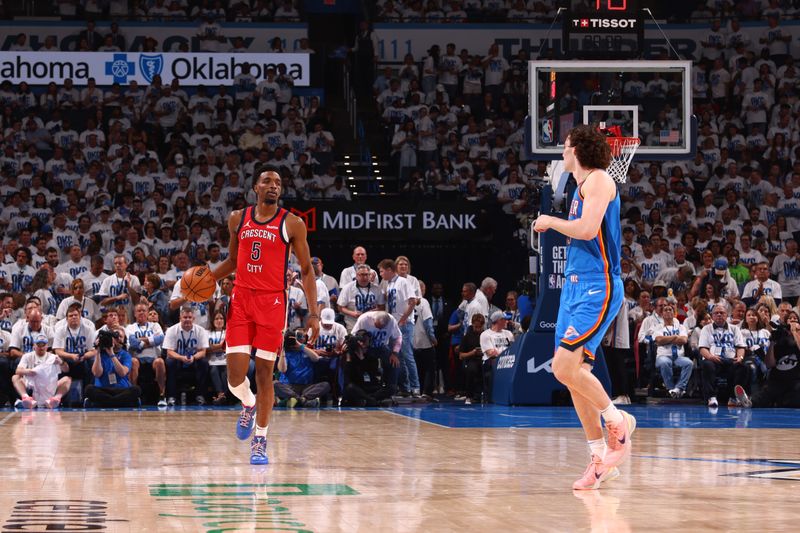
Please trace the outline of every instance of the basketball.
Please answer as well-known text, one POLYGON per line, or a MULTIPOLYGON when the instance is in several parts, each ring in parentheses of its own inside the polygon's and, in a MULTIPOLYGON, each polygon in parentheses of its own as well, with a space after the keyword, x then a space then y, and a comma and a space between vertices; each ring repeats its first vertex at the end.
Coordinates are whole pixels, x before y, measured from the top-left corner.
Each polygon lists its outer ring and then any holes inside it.
POLYGON ((213 295, 216 289, 216 282, 210 270, 207 266, 196 266, 188 269, 181 278, 180 282, 181 290, 183 297, 190 301, 200 303, 209 300, 213 295))

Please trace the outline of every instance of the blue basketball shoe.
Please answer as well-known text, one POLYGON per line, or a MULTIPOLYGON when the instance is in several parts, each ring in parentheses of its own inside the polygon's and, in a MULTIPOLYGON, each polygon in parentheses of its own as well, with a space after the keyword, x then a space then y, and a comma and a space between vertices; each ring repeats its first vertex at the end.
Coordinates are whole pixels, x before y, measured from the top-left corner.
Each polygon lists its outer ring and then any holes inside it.
POLYGON ((250 465, 265 465, 269 463, 267 455, 267 439, 263 436, 254 436, 251 442, 251 452, 250 465))
POLYGON ((255 422, 256 406, 249 407, 243 406, 243 407, 238 420, 236 428, 236 435, 241 440, 245 440, 250 437, 255 427, 255 422))

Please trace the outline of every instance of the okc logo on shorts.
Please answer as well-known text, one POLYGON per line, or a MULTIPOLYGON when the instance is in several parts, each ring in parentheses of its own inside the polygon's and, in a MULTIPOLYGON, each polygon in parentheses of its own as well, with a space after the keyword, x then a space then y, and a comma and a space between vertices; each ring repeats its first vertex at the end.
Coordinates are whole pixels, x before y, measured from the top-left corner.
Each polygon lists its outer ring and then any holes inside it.
POLYGON ((564 334, 565 339, 566 338, 571 338, 578 337, 581 335, 580 334, 571 324, 566 330, 564 334))

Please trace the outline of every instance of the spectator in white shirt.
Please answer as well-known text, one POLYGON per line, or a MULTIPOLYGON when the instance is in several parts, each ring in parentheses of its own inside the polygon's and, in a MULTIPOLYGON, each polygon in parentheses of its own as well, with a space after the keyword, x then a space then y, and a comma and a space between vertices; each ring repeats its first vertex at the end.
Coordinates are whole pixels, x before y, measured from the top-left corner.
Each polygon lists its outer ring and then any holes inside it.
POLYGON ((693 367, 693 362, 684 355, 684 347, 688 340, 688 334, 685 327, 674 317, 674 307, 669 303, 665 303, 661 310, 662 325, 654 330, 654 341, 656 345, 656 366, 660 372, 665 385, 671 397, 676 398, 682 397, 686 391, 693 367), (676 385, 673 376, 673 366, 680 368, 681 374, 676 385))
POLYGON ((776 304, 780 304, 782 297, 782 288, 780 284, 769 278, 770 272, 769 265, 767 261, 758 263, 754 267, 755 279, 747 283, 742 290, 742 299, 748 307, 753 305, 764 295, 772 297, 776 304))
POLYGON ((406 390, 415 396, 420 396, 420 387, 417 369, 413 354, 414 309, 416 305, 416 297, 412 288, 406 279, 398 275, 395 261, 391 259, 384 259, 379 264, 379 270, 382 280, 382 288, 385 295, 387 311, 396 319, 403 337, 401 352, 401 359, 400 386, 409 386, 406 390))

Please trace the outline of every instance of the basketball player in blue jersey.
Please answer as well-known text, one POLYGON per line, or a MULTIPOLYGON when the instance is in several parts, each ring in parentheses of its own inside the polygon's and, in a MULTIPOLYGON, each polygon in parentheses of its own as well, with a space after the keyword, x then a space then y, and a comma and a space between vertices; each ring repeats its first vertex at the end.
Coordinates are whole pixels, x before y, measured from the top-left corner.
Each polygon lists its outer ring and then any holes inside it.
POLYGON ((586 434, 591 453, 591 461, 582 478, 573 484, 573 490, 597 489, 602 482, 618 476, 617 466, 631 454, 631 433, 635 428, 635 418, 627 413, 616 409, 599 380, 591 372, 596 350, 607 329, 616 317, 624 298, 620 267, 621 241, 620 216, 620 199, 615 182, 606 172, 611 158, 610 148, 603 134, 591 126, 581 125, 572 129, 565 142, 563 154, 564 170, 572 173, 578 184, 572 200, 567 220, 545 215, 535 220, 534 231, 542 232, 552 229, 568 237, 569 248, 555 336, 555 353, 552 365, 554 376, 569 389, 576 410, 586 434), (608 445, 604 440, 601 417, 605 422, 608 433, 608 445))

